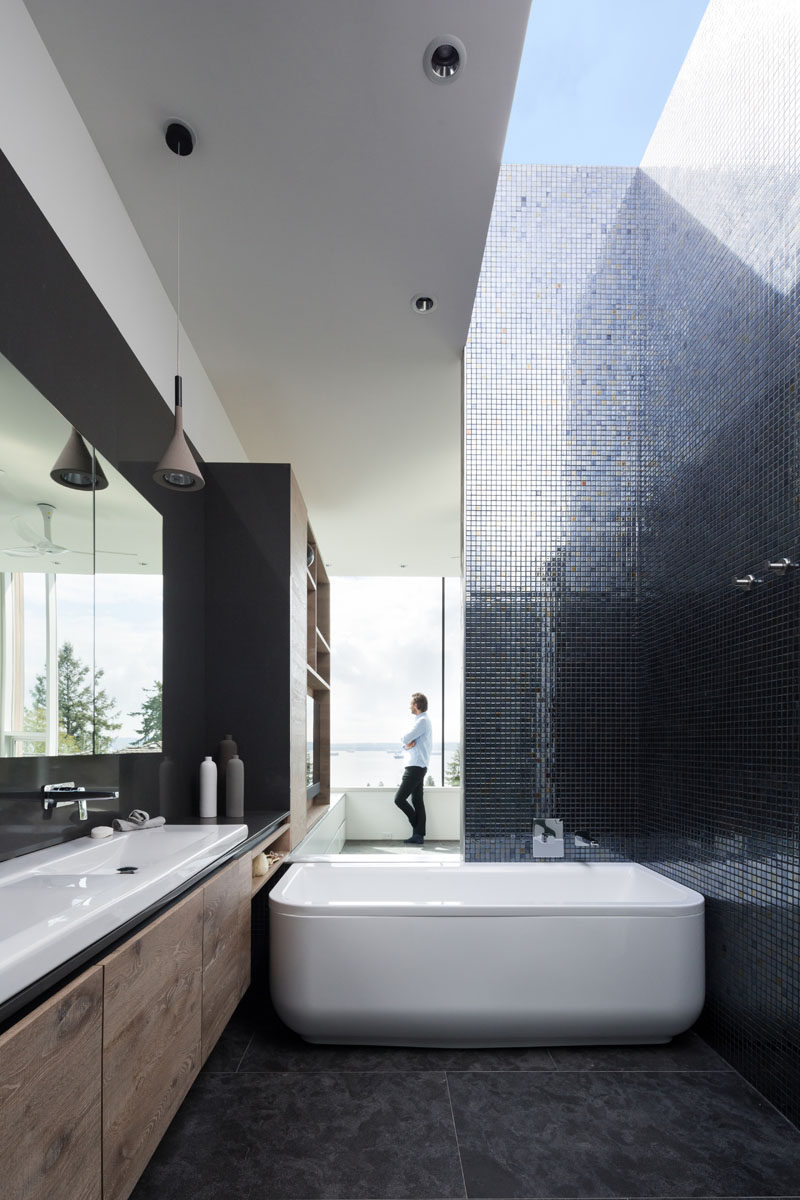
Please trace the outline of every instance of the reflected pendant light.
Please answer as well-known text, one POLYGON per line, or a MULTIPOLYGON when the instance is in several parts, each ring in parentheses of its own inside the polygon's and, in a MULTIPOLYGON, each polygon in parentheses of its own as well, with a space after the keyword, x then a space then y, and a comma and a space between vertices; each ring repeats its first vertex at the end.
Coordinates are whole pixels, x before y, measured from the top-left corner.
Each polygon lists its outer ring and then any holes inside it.
MULTIPOLYGON (((172 491, 197 491, 204 487, 204 480, 186 440, 183 428, 182 393, 182 380, 180 372, 180 200, 178 197, 177 257, 177 332, 175 390, 174 432, 167 449, 156 467, 153 477, 158 484, 172 491)), ((170 150, 180 158, 192 153, 195 142, 194 134, 184 123, 173 121, 168 124, 165 133, 165 141, 170 150)))
POLYGON ((50 475, 53 480, 63 486, 77 490, 102 490, 108 486, 108 481, 97 458, 89 449, 74 425, 64 447, 53 466, 50 475))

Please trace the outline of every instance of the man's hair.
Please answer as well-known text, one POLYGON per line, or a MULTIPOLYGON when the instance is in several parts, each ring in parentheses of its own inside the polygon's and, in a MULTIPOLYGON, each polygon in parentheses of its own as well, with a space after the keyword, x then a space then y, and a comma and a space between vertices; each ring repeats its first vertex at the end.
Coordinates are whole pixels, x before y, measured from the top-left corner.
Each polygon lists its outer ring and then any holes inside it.
POLYGON ((428 701, 425 695, 419 692, 417 692, 412 694, 411 700, 421 712, 426 712, 428 708, 428 701))

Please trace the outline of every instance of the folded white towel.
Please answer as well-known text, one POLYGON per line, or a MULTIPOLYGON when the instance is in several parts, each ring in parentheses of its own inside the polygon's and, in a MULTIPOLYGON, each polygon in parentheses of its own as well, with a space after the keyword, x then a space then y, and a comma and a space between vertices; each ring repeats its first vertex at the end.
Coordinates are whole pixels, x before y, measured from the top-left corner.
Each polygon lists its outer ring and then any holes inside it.
POLYGON ((131 831, 140 829, 157 827, 165 824, 165 819, 162 815, 151 818, 147 812, 143 810, 134 810, 129 814, 127 819, 119 818, 114 819, 112 823, 113 828, 117 831, 131 831))

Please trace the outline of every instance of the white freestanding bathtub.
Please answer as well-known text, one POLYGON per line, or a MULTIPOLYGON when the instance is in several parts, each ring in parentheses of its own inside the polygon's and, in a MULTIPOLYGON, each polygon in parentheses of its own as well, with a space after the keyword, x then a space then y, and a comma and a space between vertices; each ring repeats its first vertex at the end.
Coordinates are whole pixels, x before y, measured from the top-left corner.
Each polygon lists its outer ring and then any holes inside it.
POLYGON ((690 1026, 700 1013, 704 997, 704 900, 700 894, 634 863, 478 864, 372 864, 315 862, 294 864, 270 894, 270 971, 273 1002, 282 1021, 311 1042, 457 1047, 664 1042, 690 1026))

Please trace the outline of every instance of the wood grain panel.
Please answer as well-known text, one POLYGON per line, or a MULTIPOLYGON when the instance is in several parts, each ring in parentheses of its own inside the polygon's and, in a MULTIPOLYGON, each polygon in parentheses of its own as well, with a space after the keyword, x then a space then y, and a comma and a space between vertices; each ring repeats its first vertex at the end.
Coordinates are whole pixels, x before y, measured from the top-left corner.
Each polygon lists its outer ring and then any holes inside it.
POLYGON ((200 889, 178 904, 105 959, 103 1067, 103 1200, 126 1200, 150 1158, 199 1070, 201 1045, 201 1003, 203 895, 200 889))
POLYGON ((323 693, 320 697, 319 715, 320 725, 320 791, 318 801, 326 804, 330 803, 330 728, 331 724, 330 713, 330 706, 331 698, 330 693, 323 693))
POLYGON ((306 549, 308 538, 307 512, 297 481, 291 473, 289 549, 290 580, 289 599, 290 676, 289 683, 290 723, 289 756, 290 814, 293 847, 306 835, 306 679, 308 630, 307 613, 308 595, 307 586, 306 549))
POLYGON ((206 1060, 250 983, 250 911, 252 858, 245 855, 214 876, 203 889, 204 902, 202 1029, 202 1062, 206 1060))
POLYGON ((102 967, 94 967, 55 995, 0 1037, 0 1195, 10 1200, 99 1200, 101 1193, 101 1127, 102 967))
MULTIPOLYGON (((324 565, 320 560, 317 576, 316 609, 316 618, 319 640, 317 651, 316 669, 329 686, 331 675, 330 584, 324 565)), ((315 803, 327 805, 330 801, 330 694, 322 694, 320 698, 320 789, 315 803)))

